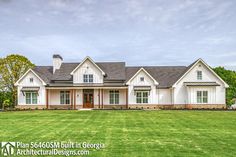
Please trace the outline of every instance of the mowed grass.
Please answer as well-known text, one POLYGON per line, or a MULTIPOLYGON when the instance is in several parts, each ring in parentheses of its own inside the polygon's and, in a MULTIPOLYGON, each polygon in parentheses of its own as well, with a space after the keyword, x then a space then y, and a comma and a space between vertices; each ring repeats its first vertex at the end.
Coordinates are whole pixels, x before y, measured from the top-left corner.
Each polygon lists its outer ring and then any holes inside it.
POLYGON ((220 156, 236 156, 236 112, 222 111, 69 111, 62 111, 56 110, 54 111, 29 111, 7 112, 0 113, 0 141, 9 141, 36 142, 45 142, 58 141, 67 142, 71 141, 76 142, 104 143, 106 148, 101 150, 91 150, 90 156, 220 156))

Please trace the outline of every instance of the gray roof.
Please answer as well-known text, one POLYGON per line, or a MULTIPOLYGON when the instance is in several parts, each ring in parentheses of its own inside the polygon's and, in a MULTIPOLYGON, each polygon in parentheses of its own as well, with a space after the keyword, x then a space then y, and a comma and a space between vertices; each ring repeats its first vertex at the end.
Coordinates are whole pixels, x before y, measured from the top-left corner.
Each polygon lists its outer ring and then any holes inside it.
POLYGON ((136 73, 140 68, 144 68, 159 84, 158 87, 163 88, 167 88, 172 86, 186 71, 186 69, 189 67, 183 66, 145 66, 143 67, 126 67, 126 81, 127 81, 132 78, 132 76, 136 74, 136 73))
POLYGON ((51 66, 36 66, 32 69, 45 83, 49 84, 51 79, 53 76, 53 67, 51 66))
POLYGON ((78 65, 80 63, 62 63, 60 69, 57 69, 53 75, 54 76, 50 79, 52 80, 68 80, 66 81, 71 80, 72 82, 72 76, 70 74, 78 65))
MULTIPOLYGON (((133 67, 125 66, 125 62, 97 62, 96 64, 104 71, 106 75, 105 74, 104 81, 107 82, 120 82, 120 86, 121 85, 129 80, 140 68, 144 68, 155 80, 159 83, 158 88, 167 88, 172 86, 194 63, 186 67, 187 66, 137 66, 133 67)), ((33 70, 48 84, 52 85, 54 80, 55 81, 72 81, 73 77, 69 74, 80 64, 78 63, 62 63, 60 69, 56 70, 54 74, 53 73, 53 67, 51 66, 36 66, 33 70)), ((57 84, 59 83, 61 82, 57 82, 57 84)))
MULTIPOLYGON (((105 81, 108 80, 124 80, 126 79, 125 74, 125 62, 97 62, 96 64, 104 71, 106 75, 104 79, 105 81)), ((62 63, 60 69, 56 70, 51 80, 65 80, 69 81, 72 80, 72 75, 69 74, 81 63, 62 63)))

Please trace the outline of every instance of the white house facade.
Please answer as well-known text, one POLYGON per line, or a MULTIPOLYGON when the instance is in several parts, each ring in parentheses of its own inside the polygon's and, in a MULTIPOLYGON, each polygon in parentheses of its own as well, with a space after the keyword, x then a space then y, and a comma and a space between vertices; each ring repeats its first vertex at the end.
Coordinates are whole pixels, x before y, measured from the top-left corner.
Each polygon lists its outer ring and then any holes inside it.
POLYGON ((64 63, 63 58, 59 55, 53 55, 53 66, 37 66, 27 71, 15 84, 18 89, 18 108, 71 109, 91 108, 100 109, 125 109, 140 108, 147 109, 170 108, 225 108, 225 93, 228 86, 201 58, 188 66, 136 66, 134 67, 126 66, 124 62, 95 62, 89 57, 87 57, 79 63, 64 63))

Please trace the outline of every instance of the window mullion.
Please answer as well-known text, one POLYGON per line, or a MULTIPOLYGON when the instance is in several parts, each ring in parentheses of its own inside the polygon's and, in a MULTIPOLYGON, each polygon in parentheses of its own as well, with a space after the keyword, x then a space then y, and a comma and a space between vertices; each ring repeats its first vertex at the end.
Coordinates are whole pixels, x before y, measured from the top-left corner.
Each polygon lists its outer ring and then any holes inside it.
POLYGON ((141 92, 141 103, 145 102, 143 100, 143 92, 141 92))
POLYGON ((204 103, 204 91, 202 91, 202 103, 204 103))
POLYGON ((32 104, 32 92, 30 92, 30 104, 32 104))

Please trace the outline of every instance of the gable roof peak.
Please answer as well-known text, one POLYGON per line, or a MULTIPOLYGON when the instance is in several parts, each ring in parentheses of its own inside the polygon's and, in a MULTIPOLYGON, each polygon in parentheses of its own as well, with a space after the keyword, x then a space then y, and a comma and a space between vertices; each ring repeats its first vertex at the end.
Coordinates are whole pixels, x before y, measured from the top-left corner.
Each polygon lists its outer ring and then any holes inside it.
POLYGON ((174 83, 172 87, 175 87, 178 82, 184 77, 188 74, 187 73, 190 73, 188 72, 192 70, 190 69, 192 69, 200 62, 202 62, 203 66, 204 64, 208 70, 214 74, 212 75, 214 75, 221 81, 222 81, 225 87, 228 88, 229 86, 226 82, 215 73, 212 69, 203 59, 200 58, 196 60, 196 61, 189 65, 185 72, 184 74, 183 72, 183 75, 174 83))
POLYGON ((76 70, 87 60, 88 60, 96 67, 101 71, 103 76, 105 76, 105 72, 92 60, 89 56, 86 56, 80 64, 79 62, 79 65, 69 74, 73 75, 76 70))
POLYGON ((127 80, 126 84, 129 85, 131 80, 132 80, 142 71, 148 75, 154 82, 155 85, 158 85, 159 84, 155 78, 146 70, 142 67, 140 67, 138 71, 128 80, 127 80))

